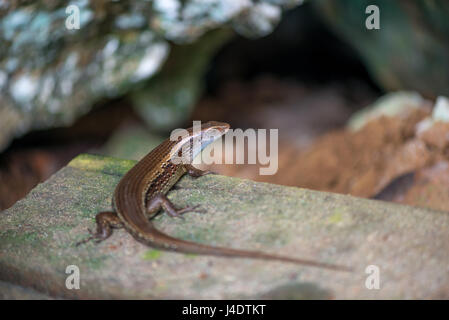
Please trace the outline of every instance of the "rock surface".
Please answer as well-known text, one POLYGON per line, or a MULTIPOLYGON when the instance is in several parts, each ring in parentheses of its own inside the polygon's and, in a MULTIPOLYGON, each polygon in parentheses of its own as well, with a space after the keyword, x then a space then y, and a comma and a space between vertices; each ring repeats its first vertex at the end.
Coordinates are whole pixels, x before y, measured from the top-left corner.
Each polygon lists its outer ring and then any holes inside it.
MULTIPOLYGON (((345 273, 274 262, 190 255, 157 251, 138 243, 124 230, 116 230, 111 238, 98 245, 91 243, 78 247, 73 245, 87 235, 87 228, 94 228, 94 216, 98 211, 110 209, 111 193, 122 175, 136 162, 88 155, 81 155, 45 182, 36 187, 27 197, 0 214, 0 280, 30 288, 54 297, 73 298, 194 298, 203 299, 226 298, 286 298, 290 299, 327 298, 449 298, 449 213, 333 194, 219 176, 206 176, 195 180, 189 177, 183 178, 168 196, 179 207, 199 203, 208 213, 189 213, 183 221, 161 215, 156 218, 157 226, 171 235, 188 240, 217 245, 260 250, 352 266, 355 272, 345 273), (80 268, 81 288, 70 290, 65 287, 67 265, 76 265, 80 268), (380 290, 368 290, 365 285, 368 275, 364 270, 370 265, 377 265, 380 271, 380 290)), ((3 284, 0 290, 8 290, 11 286, 3 284)), ((13 295, 3 291, 2 296, 13 295)))

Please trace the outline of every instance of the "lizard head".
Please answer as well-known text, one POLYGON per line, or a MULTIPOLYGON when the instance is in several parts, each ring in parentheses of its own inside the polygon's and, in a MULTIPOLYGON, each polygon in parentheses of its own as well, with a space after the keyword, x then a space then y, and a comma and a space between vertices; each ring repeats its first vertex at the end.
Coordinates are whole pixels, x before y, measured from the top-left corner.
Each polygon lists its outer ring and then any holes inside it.
MULTIPOLYGON (((212 139, 214 141, 219 138, 223 135, 229 130, 230 126, 228 123, 221 122, 215 121, 210 121, 203 124, 201 124, 201 128, 200 132, 202 136, 201 137, 202 140, 208 140, 212 139)), ((189 131, 193 135, 194 135, 193 131, 195 127, 193 127, 187 130, 189 131)))
MULTIPOLYGON (((214 121, 210 121, 200 125, 194 123, 194 126, 188 129, 183 129, 180 131, 174 131, 176 136, 176 143, 173 147, 171 153, 171 159, 176 163, 191 163, 196 156, 210 144, 225 134, 230 128, 229 124, 222 122, 214 121)), ((173 137, 169 138, 173 141, 173 137)))

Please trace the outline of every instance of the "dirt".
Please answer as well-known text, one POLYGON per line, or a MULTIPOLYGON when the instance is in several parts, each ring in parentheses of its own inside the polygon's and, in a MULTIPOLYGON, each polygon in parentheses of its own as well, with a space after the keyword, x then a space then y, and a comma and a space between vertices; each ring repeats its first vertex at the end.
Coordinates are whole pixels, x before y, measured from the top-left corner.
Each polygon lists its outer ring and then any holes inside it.
POLYGON ((381 199, 388 195, 391 185, 395 184, 401 190, 393 194, 388 200, 406 204, 442 210, 449 211, 449 191, 447 187, 449 180, 449 123, 436 123, 429 129, 421 133, 416 133, 415 127, 418 122, 428 115, 428 110, 412 110, 406 117, 382 117, 367 124, 364 128, 357 132, 342 130, 327 134, 319 139, 311 148, 298 156, 294 171, 298 186, 370 198, 382 193, 381 199), (408 176, 412 179, 401 179, 408 176))
POLYGON ((299 186, 339 193, 345 193, 363 197, 371 197, 377 194, 395 178, 404 174, 425 166, 432 158, 431 152, 423 141, 414 137, 414 126, 429 113, 423 110, 417 110, 410 113, 407 117, 395 118, 382 117, 370 122, 360 131, 354 132, 347 130, 340 130, 325 135, 317 140, 312 147, 298 156, 292 165, 292 169, 298 179, 290 182, 299 186))
POLYGON ((63 165, 59 161, 51 152, 35 149, 30 149, 26 150, 18 150, 7 154, 1 159, 0 172, 0 210, 5 209, 13 205, 17 199, 24 197, 30 190, 40 182, 46 180, 53 173, 63 165))
POLYGON ((371 121, 360 130, 353 132, 343 126, 354 106, 364 103, 372 97, 369 93, 361 94, 357 97, 350 97, 351 89, 335 86, 313 91, 308 88, 277 82, 272 79, 264 79, 249 85, 235 83, 229 86, 216 97, 203 100, 193 117, 205 120, 212 119, 214 114, 219 115, 219 119, 230 122, 232 127, 279 128, 279 171, 273 176, 260 176, 258 165, 212 165, 211 169, 225 175, 248 178, 253 180, 339 193, 368 198, 374 198, 443 210, 449 210, 449 193, 444 186, 449 178, 449 123, 436 123, 428 130, 421 132, 415 128, 418 122, 431 115, 431 107, 427 104, 418 109, 412 108, 408 111, 395 117, 381 117, 371 121))

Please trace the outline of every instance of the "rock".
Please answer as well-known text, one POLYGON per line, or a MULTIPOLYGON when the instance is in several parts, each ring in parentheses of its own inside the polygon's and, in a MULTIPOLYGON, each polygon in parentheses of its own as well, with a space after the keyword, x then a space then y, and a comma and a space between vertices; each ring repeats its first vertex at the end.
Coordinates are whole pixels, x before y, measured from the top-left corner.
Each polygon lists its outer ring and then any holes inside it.
MULTIPOLYGON (((94 217, 97 211, 111 209, 111 194, 120 178, 136 162, 95 156, 81 155, 45 182, 39 185, 24 199, 0 214, 0 279, 56 297, 75 298, 190 298, 199 299, 232 298, 298 299, 317 298, 371 298, 376 299, 449 298, 449 213, 347 196, 256 182, 221 176, 207 176, 196 179, 184 176, 168 196, 179 207, 199 204, 207 210, 207 214, 189 213, 183 221, 161 215, 156 218, 157 227, 174 236, 188 240, 215 245, 254 249, 352 266, 355 272, 345 273, 275 262, 190 255, 157 251, 138 243, 124 230, 116 230, 110 238, 98 245, 91 243, 78 247, 73 246, 87 235, 87 228, 94 228, 94 217), (81 281, 79 290, 65 288, 66 268, 75 264, 80 270, 81 281), (380 289, 367 289, 367 267, 373 265, 379 268, 380 289)), ((9 285, 1 285, 0 290, 9 290, 9 285)))
POLYGON ((111 138, 99 149, 97 149, 95 153, 105 156, 133 160, 138 160, 142 158, 150 151, 162 142, 166 137, 152 133, 141 124, 132 126, 124 126, 115 131, 111 138))
POLYGON ((409 0, 406 4, 400 1, 379 0, 375 1, 368 0, 352 1, 328 0, 318 0, 312 2, 327 21, 335 32, 339 34, 358 51, 368 70, 376 82, 386 91, 396 91, 400 90, 417 91, 426 97, 434 98, 440 95, 449 95, 449 66, 449 48, 447 44, 447 36, 449 28, 449 1, 431 1, 409 0), (379 9, 379 29, 368 30, 365 25, 366 20, 370 15, 365 12, 366 8, 374 3, 379 9))
POLYGON ((408 92, 400 91, 398 92, 392 92, 385 95, 378 99, 375 103, 364 108, 359 111, 354 113, 348 121, 347 126, 350 129, 355 131, 361 129, 365 124, 374 119, 384 116, 391 117, 396 116, 405 117, 409 112, 420 108, 426 110, 430 110, 431 106, 429 101, 425 99, 417 92, 408 92))
MULTIPOLYGON (((15 137, 19 137, 30 130, 69 125, 79 116, 89 111, 94 103, 102 99, 120 96, 143 85, 143 81, 149 79, 157 73, 169 55, 170 49, 169 41, 176 43, 193 43, 208 31, 230 24, 237 31, 253 37, 268 34, 280 19, 282 9, 298 5, 302 0, 259 1, 239 0, 186 1, 172 0, 113 2, 106 3, 86 0, 74 0, 65 5, 52 1, 41 1, 28 2, 0 2, 0 112, 0 152, 15 137), (79 13, 79 29, 67 28, 73 25, 75 12, 79 13)), ((197 94, 201 73, 198 68, 194 68, 193 73, 186 76, 188 68, 175 73, 169 72, 167 76, 161 75, 162 84, 150 83, 148 90, 161 90, 153 93, 145 104, 139 103, 139 108, 158 108, 162 101, 187 119, 189 109, 197 94), (183 91, 181 86, 185 86, 182 104, 170 100, 174 92, 183 91), (182 73, 182 81, 174 81, 182 73), (175 85, 167 87, 171 80, 175 85)), ((198 59, 203 59, 202 64, 206 64, 210 59, 203 47, 199 54, 189 53, 189 59, 183 60, 184 65, 198 65, 198 59)), ((230 37, 217 37, 217 41, 224 41, 230 37)), ((217 44, 210 47, 212 54, 217 44)), ((168 117, 173 117, 173 113, 169 113, 168 117)))
POLYGON ((449 123, 449 100, 448 98, 443 96, 439 96, 436 101, 435 104, 432 115, 433 120, 438 121, 449 123))
POLYGON ((394 179, 428 165, 432 162, 435 151, 427 148, 425 143, 415 135, 415 126, 432 113, 430 108, 405 108, 402 113, 392 117, 382 115, 374 117, 358 130, 350 130, 346 129, 330 132, 320 137, 309 148, 299 155, 289 165, 289 169, 296 173, 296 185, 313 189, 352 195, 360 197, 372 197, 376 195, 391 183, 394 179))
POLYGON ((439 96, 436 100, 435 104, 433 107, 432 114, 419 122, 416 126, 416 136, 426 143, 429 149, 438 150, 443 154, 446 154, 446 149, 449 143, 449 99, 443 96, 439 96))
POLYGON ((203 77, 211 59, 219 48, 233 35, 230 29, 223 28, 209 33, 202 37, 193 44, 173 45, 171 53, 161 72, 146 82, 143 87, 135 90, 131 93, 131 98, 135 109, 140 116, 153 131, 160 131, 164 132, 167 128, 174 128, 181 125, 190 116, 196 101, 202 92, 203 86, 203 77))
POLYGON ((6 282, 0 281, 0 299, 3 300, 48 300, 53 299, 48 296, 29 288, 25 288, 15 285, 6 282))

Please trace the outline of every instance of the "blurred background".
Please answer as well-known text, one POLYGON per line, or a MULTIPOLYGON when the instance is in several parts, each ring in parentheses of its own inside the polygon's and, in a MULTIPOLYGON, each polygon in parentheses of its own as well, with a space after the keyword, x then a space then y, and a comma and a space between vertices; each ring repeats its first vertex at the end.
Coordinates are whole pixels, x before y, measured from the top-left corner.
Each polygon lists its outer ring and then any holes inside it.
POLYGON ((216 165, 210 168, 220 174, 285 185, 302 187, 398 202, 444 210, 449 209, 449 168, 448 155, 449 127, 449 104, 445 97, 449 94, 449 2, 443 0, 355 1, 346 0, 180 1, 71 1, 62 5, 58 1, 0 1, 0 211, 8 208, 80 153, 89 153, 138 160, 167 137, 174 128, 191 126, 192 120, 229 122, 232 128, 279 128, 279 171, 273 176, 259 176, 259 165, 216 165), (367 20, 375 23, 375 12, 365 12, 369 4, 378 6, 379 29, 367 29, 367 20))

